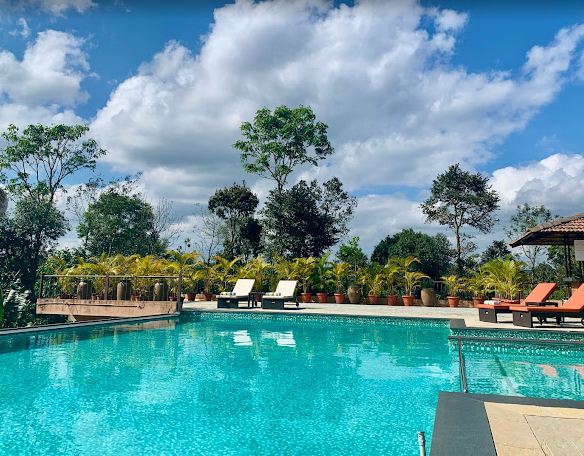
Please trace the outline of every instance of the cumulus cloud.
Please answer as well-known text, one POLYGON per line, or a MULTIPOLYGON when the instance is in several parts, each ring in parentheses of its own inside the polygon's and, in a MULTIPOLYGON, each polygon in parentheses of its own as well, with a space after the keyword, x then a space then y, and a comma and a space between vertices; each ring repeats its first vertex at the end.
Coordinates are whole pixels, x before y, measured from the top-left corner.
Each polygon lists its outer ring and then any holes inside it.
POLYGON ((91 127, 111 153, 106 159, 122 170, 138 166, 179 168, 198 178, 213 173, 215 186, 243 177, 232 144, 238 139, 240 122, 250 119, 260 106, 309 104, 330 127, 330 136, 338 152, 325 167, 309 172, 324 179, 337 174, 353 189, 390 184, 420 186, 456 160, 472 168, 490 159, 493 146, 524 126, 533 114, 554 98, 561 86, 584 32, 583 25, 561 30, 550 45, 536 46, 527 53, 525 65, 518 76, 500 72, 474 73, 448 63, 459 34, 467 20, 466 14, 450 10, 426 9, 411 1, 390 2, 362 1, 351 7, 315 0, 289 2, 278 0, 259 3, 241 1, 216 10, 212 29, 196 55, 183 44, 172 42, 114 90, 106 106, 99 111, 91 127), (434 23, 433 29, 421 25, 430 20, 434 23))
POLYGON ((494 189, 498 191, 501 196, 502 208, 504 212, 512 212, 517 205, 525 203, 536 205, 544 205, 560 215, 569 215, 582 211, 582 202, 584 198, 584 188, 582 184, 584 177, 584 156, 577 154, 556 153, 540 161, 518 166, 511 166, 500 169, 493 172, 492 183, 494 189))
POLYGON ((38 122, 52 123, 81 121, 74 112, 75 105, 86 100, 88 95, 81 87, 82 81, 88 76, 89 66, 86 55, 82 48, 84 40, 68 33, 52 30, 40 32, 35 41, 28 44, 21 60, 9 51, 0 49, 0 128, 4 129, 8 123, 23 125, 38 122))

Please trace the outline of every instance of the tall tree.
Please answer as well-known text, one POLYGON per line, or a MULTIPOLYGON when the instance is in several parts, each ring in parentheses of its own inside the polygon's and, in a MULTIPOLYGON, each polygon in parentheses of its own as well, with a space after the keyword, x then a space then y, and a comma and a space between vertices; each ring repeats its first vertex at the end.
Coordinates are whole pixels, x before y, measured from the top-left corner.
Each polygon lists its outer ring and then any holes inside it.
POLYGON ((348 233, 348 226, 356 203, 356 199, 343 190, 341 183, 336 177, 320 185, 315 180, 309 184, 305 181, 301 181, 289 189, 280 193, 276 190, 272 190, 267 199, 263 212, 264 236, 267 250, 269 255, 280 255, 288 258, 320 256, 327 250, 338 242, 340 238, 348 233))
POLYGON ((254 118, 253 123, 247 122, 242 123, 241 128, 243 139, 238 141, 233 146, 241 152, 241 158, 245 171, 276 181, 276 190, 278 194, 282 192, 289 176, 297 166, 306 164, 317 165, 319 161, 332 154, 334 150, 327 137, 327 125, 316 120, 316 116, 310 107, 302 106, 291 108, 284 106, 278 106, 273 112, 267 108, 259 109, 254 118))
POLYGON ((390 257, 407 257, 412 256, 418 258, 420 261, 411 265, 413 269, 419 272, 423 272, 435 279, 437 279, 450 273, 452 267, 453 249, 451 244, 447 237, 442 234, 438 234, 433 236, 407 228, 391 236, 388 236, 379 242, 375 247, 371 256, 371 260, 380 264, 385 264, 390 257))
POLYGON ((423 212, 426 216, 426 223, 437 222, 441 225, 447 226, 454 231, 456 242, 456 262, 458 274, 462 274, 464 267, 463 257, 464 241, 472 238, 469 234, 462 231, 465 225, 484 233, 489 232, 497 220, 493 213, 499 208, 499 196, 491 187, 487 178, 478 173, 471 173, 461 169, 459 164, 449 166, 447 171, 437 176, 431 187, 431 195, 421 206, 423 212))
POLYGON ((7 144, 0 154, 0 181, 6 184, 9 192, 17 196, 25 195, 38 201, 43 200, 53 204, 58 191, 63 189, 64 180, 83 169, 94 170, 99 157, 105 154, 105 150, 101 149, 95 140, 90 138, 84 140, 89 128, 83 125, 57 125, 48 127, 40 124, 27 126, 21 134, 16 126, 12 125, 1 135, 7 144))
MULTIPOLYGON (((510 219, 506 233, 512 241, 528 230, 540 224, 548 222, 552 219, 552 214, 544 205, 536 206, 532 206, 525 202, 523 205, 517 205, 515 214, 510 219)), ((546 247, 537 245, 533 246, 519 246, 523 254, 527 260, 530 270, 532 282, 535 277, 536 266, 540 257, 545 251, 546 247)))
POLYGON ((55 205, 57 194, 63 190, 66 179, 79 172, 94 170, 99 157, 105 154, 94 139, 86 138, 88 127, 81 125, 58 125, 52 126, 30 125, 21 132, 16 126, 10 125, 2 135, 5 145, 0 151, 0 179, 16 203, 15 213, 12 222, 18 236, 28 242, 26 257, 21 257, 20 271, 23 285, 32 291, 37 270, 43 258, 54 246, 56 240, 66 232, 66 221, 55 205))
POLYGON ((213 194, 209 200, 208 207, 209 211, 225 221, 226 227, 226 235, 224 241, 224 255, 231 259, 240 256, 245 256, 246 246, 248 239, 243 237, 247 234, 255 238, 259 235, 255 231, 259 226, 259 224, 254 224, 251 220, 259 203, 257 196, 244 184, 233 184, 232 186, 219 189, 213 194))
POLYGON ((139 194, 125 194, 115 189, 111 188, 100 195, 97 201, 89 205, 77 229, 79 236, 86 239, 86 250, 89 255, 96 256, 106 252, 108 255, 119 254, 129 255, 134 254, 146 255, 164 252, 167 246, 160 239, 154 225, 154 214, 152 206, 141 198, 139 194))
POLYGON ((511 252, 507 245, 504 241, 500 240, 494 240, 485 250, 482 254, 480 260, 482 264, 486 263, 491 260, 497 258, 505 258, 511 255, 511 252))

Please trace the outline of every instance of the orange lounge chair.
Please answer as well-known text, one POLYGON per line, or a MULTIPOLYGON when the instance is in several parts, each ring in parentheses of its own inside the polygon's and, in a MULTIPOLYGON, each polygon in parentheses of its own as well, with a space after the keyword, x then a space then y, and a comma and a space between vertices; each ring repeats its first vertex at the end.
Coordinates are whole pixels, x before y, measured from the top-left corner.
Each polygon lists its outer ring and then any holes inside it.
POLYGON ((533 327, 533 317, 537 317, 542 324, 547 317, 555 317, 559 325, 564 317, 581 318, 584 326, 584 285, 581 285, 563 305, 555 307, 553 306, 511 306, 510 309, 513 314, 513 325, 531 328, 533 327))
MULTIPOLYGON (((497 323, 497 315, 501 313, 511 313, 510 307, 521 304, 520 302, 515 300, 501 300, 501 304, 480 304, 476 306, 479 310, 479 320, 484 322, 497 323)), ((532 304, 534 305, 544 303, 557 288, 557 283, 538 283, 524 300, 524 305, 532 304)))

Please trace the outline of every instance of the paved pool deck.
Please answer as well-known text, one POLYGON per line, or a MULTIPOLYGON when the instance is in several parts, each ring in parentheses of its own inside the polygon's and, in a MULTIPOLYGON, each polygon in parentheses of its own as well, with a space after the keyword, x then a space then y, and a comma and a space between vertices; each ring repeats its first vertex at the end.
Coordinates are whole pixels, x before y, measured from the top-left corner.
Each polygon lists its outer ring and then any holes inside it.
POLYGON ((547 331, 578 331, 584 333, 584 328, 578 320, 574 319, 559 326, 551 322, 541 326, 536 324, 533 329, 516 326, 512 325, 512 314, 499 314, 499 323, 480 322, 478 315, 478 310, 473 308, 426 307, 418 306, 406 307, 400 306, 354 304, 335 304, 301 303, 299 309, 292 303, 287 304, 285 310, 265 310, 260 307, 249 308, 242 302, 239 309, 217 309, 216 301, 197 301, 191 302, 187 301, 183 305, 183 310, 190 311, 256 312, 260 313, 264 312, 294 314, 294 313, 309 314, 355 316, 396 317, 452 319, 464 320, 466 327, 470 328, 491 329, 508 329, 522 331, 542 330, 547 331))

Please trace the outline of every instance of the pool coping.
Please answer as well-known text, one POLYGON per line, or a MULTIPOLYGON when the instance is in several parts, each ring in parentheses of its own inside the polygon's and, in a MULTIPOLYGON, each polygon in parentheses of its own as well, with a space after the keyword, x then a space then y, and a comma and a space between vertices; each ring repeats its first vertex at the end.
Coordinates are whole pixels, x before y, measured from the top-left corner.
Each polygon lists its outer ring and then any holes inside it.
MULTIPOLYGON (((449 322, 450 331, 469 331, 510 333, 514 335, 518 333, 514 328, 488 328, 467 326, 464 318, 431 317, 419 316, 396 316, 330 313, 305 313, 290 309, 282 311, 277 310, 257 312, 253 309, 242 308, 238 309, 221 309, 189 308, 176 313, 162 315, 122 318, 112 318, 78 322, 52 324, 17 328, 0 328, 0 336, 50 331, 66 330, 75 328, 105 325, 110 325, 179 318, 181 314, 204 313, 231 314, 229 313, 256 315, 291 316, 296 315, 309 318, 322 316, 343 319, 360 319, 438 321, 449 322)), ((495 342, 500 341, 522 343, 531 343, 536 342, 541 343, 571 345, 584 345, 584 340, 546 338, 545 334, 560 334, 565 335, 580 334, 576 332, 557 330, 541 330, 534 328, 529 330, 530 334, 537 333, 541 338, 502 337, 465 335, 459 333, 450 335, 448 340, 477 340, 495 342)))
POLYGON ((475 456, 496 456, 496 449, 484 403, 532 405, 543 407, 584 409, 584 401, 557 399, 549 399, 526 397, 450 392, 440 392, 435 415, 431 446, 431 456, 450 456, 456 454, 471 454, 475 456))
POLYGON ((149 321, 175 319, 179 317, 179 313, 151 316, 120 318, 111 318, 87 321, 66 323, 60 323, 44 325, 13 328, 0 328, 0 337, 4 336, 31 333, 56 331, 74 329, 82 327, 100 326, 130 323, 137 323, 149 321))

